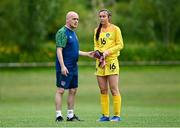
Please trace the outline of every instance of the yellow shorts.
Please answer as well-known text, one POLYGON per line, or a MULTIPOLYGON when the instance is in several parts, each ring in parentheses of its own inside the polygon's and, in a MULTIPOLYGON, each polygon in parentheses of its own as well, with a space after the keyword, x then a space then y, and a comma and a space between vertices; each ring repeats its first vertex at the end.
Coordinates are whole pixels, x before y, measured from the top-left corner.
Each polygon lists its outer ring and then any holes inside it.
POLYGON ((119 62, 117 58, 113 59, 110 59, 106 60, 106 64, 105 67, 101 68, 103 67, 99 66, 99 62, 100 61, 96 60, 96 70, 95 75, 100 76, 105 76, 110 75, 119 74, 119 62))

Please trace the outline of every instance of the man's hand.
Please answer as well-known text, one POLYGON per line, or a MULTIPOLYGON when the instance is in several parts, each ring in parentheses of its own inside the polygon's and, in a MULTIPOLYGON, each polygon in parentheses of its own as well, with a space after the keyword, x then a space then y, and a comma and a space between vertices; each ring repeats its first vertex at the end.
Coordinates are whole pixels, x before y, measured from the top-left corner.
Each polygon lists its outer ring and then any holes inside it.
POLYGON ((61 68, 61 74, 65 75, 66 77, 69 73, 68 69, 64 66, 62 67, 61 68))
POLYGON ((89 51, 91 52, 87 52, 87 56, 91 58, 95 58, 94 55, 95 55, 95 51, 89 51))
POLYGON ((102 55, 103 54, 99 51, 97 50, 95 51, 94 52, 94 58, 100 59, 102 55))

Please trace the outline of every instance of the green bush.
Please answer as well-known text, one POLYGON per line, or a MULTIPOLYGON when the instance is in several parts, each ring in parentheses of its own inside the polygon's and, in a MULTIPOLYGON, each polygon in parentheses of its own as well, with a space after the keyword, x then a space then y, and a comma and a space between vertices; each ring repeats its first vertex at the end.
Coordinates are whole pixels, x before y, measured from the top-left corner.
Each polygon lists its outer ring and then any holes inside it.
POLYGON ((147 44, 137 43, 133 44, 129 44, 125 45, 125 47, 121 52, 120 60, 125 61, 175 61, 180 60, 180 46, 175 44, 171 45, 168 47, 160 45, 159 43, 157 44, 154 42, 147 44))
POLYGON ((0 63, 5 62, 47 62, 54 61, 55 57, 55 44, 52 42, 47 42, 49 43, 45 43, 42 47, 41 45, 40 49, 34 52, 29 53, 29 52, 20 51, 18 47, 16 45, 12 46, 14 45, 8 46, 0 46, 0 63))
MULTIPOLYGON (((121 51, 121 55, 119 56, 119 60, 124 61, 175 61, 180 60, 180 45, 175 44, 171 45, 168 47, 163 46, 159 43, 152 42, 147 44, 139 42, 135 42, 134 44, 130 43, 125 43, 125 48, 121 51)), ((56 49, 55 42, 46 42, 48 43, 44 43, 38 51, 30 53, 20 51, 18 47, 14 45, 8 46, 0 46, 0 63, 5 62, 51 62, 55 61, 55 55, 56 49)), ((80 45, 80 49, 83 51, 89 51, 93 50, 93 44, 87 43, 85 41, 84 45, 82 42, 80 45)), ((79 61, 94 61, 93 59, 86 57, 79 57, 79 61)))

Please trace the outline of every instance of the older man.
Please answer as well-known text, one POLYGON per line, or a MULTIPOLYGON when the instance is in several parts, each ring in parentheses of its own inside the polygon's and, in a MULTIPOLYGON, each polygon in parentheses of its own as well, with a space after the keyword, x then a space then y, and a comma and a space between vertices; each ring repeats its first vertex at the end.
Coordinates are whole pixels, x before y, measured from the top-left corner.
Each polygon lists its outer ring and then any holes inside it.
POLYGON ((62 97, 65 89, 69 90, 68 91, 67 106, 68 106, 67 115, 67 121, 80 121, 80 120, 74 113, 74 108, 75 96, 77 91, 78 85, 78 68, 77 64, 78 58, 79 55, 92 57, 91 52, 85 52, 79 51, 79 45, 77 36, 75 32, 74 31, 78 26, 79 17, 77 13, 72 11, 71 11, 67 13, 66 18, 66 25, 59 29, 56 34, 56 84, 57 88, 55 96, 56 110, 56 121, 63 121, 62 110, 61 112, 62 106, 62 97))

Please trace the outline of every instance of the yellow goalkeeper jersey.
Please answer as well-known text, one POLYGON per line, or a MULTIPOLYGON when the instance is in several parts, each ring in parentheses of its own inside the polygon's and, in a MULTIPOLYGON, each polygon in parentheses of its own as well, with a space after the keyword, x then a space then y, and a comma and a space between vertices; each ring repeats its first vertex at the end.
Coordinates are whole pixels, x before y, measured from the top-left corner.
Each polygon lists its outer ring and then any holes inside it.
POLYGON ((110 25, 105 29, 101 28, 101 32, 100 33, 99 38, 96 42, 96 34, 97 28, 95 29, 94 36, 94 50, 100 50, 98 51, 103 52, 107 50, 110 53, 109 56, 107 56, 106 60, 118 57, 120 55, 120 51, 124 46, 122 37, 120 28, 112 24, 108 24, 110 25))

